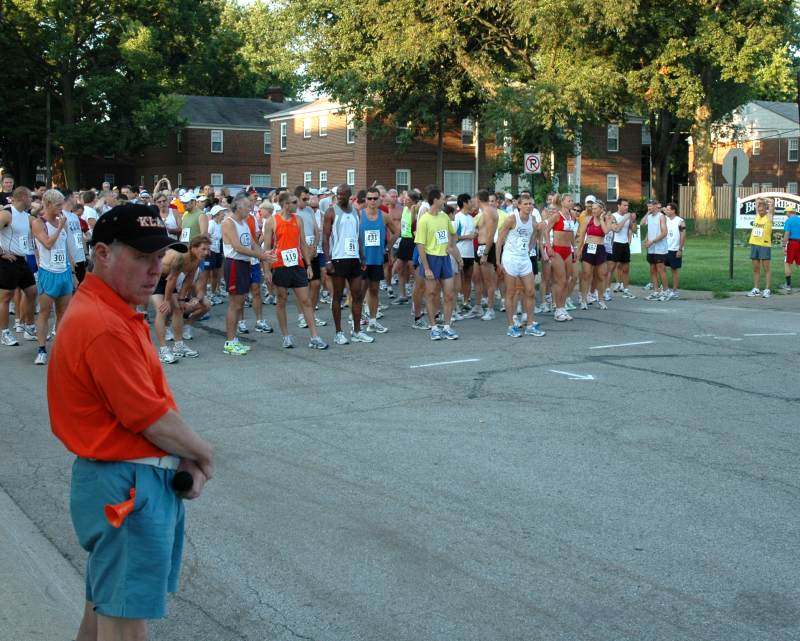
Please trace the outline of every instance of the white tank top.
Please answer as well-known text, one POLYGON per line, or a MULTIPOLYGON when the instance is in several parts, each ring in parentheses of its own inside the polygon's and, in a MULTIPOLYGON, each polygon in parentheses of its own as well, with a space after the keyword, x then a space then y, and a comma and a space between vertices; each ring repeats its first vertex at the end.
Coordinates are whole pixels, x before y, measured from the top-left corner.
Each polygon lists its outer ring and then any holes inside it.
MULTIPOLYGON (((68 266, 67 249, 67 231, 62 229, 55 243, 48 250, 37 238, 36 243, 39 255, 39 267, 51 273, 62 273, 66 271, 68 266)), ((47 234, 52 237, 57 228, 48 222, 43 220, 47 234)))
MULTIPOLYGON (((658 212, 653 215, 648 215, 647 220, 648 240, 654 241, 657 236, 661 233, 660 223, 662 218, 664 218, 664 213, 658 212)), ((666 237, 650 245, 647 249, 647 254, 667 254, 667 239, 666 237)))
POLYGON ((317 246, 317 253, 321 255, 324 253, 323 246, 322 232, 321 231, 323 228, 323 215, 322 211, 318 209, 314 211, 315 220, 317 228, 320 230, 319 238, 319 242, 317 246))
POLYGON ((0 248, 5 252, 9 252, 17 256, 23 257, 27 254, 33 254, 33 244, 30 227, 30 218, 27 212, 20 212, 12 206, 11 208, 12 218, 11 224, 0 230, 0 248))
POLYGON ((78 216, 73 212, 62 212, 67 218, 68 240, 69 250, 75 262, 84 262, 86 258, 83 234, 78 216))
MULTIPOLYGON (((250 248, 252 245, 252 241, 249 226, 243 222, 238 222, 233 216, 227 216, 225 220, 231 220, 234 224, 236 229, 240 244, 245 247, 250 248)), ((223 242, 223 252, 225 258, 250 262, 251 256, 240 253, 234 250, 233 246, 223 242)))
POLYGON ((298 208, 297 215, 303 223, 303 232, 306 244, 310 247, 313 247, 314 243, 315 229, 315 218, 313 209, 309 207, 305 207, 303 208, 298 208))
POLYGON ((527 222, 523 222, 518 212, 516 211, 509 215, 515 217, 515 227, 508 232, 503 250, 503 256, 520 260, 529 260, 530 238, 533 232, 533 217, 529 216, 527 222))
POLYGON ((334 212, 335 216, 331 236, 331 260, 359 258, 359 222, 358 215, 353 211, 347 212, 343 210, 337 205, 333 205, 334 212))

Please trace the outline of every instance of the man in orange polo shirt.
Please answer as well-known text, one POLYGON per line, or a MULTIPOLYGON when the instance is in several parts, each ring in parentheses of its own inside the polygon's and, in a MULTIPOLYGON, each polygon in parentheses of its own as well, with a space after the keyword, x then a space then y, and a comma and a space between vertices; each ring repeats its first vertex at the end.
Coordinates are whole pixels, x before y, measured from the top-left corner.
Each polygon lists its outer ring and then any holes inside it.
POLYGON ((184 510, 181 499, 197 498, 213 473, 213 448, 193 431, 180 415, 150 340, 149 328, 135 306, 146 305, 161 275, 161 261, 168 247, 185 252, 187 247, 168 236, 162 219, 145 205, 128 204, 114 207, 99 218, 93 230, 94 271, 87 276, 60 325, 48 370, 48 401, 52 431, 76 457, 72 470, 71 515, 79 542, 89 553, 86 574, 86 608, 76 641, 142 640, 147 636, 146 620, 166 616, 166 593, 176 591, 183 544, 184 510), (135 488, 134 508, 119 528, 112 527, 104 516, 104 505, 119 503, 129 498, 135 488), (177 470, 190 472, 193 482, 191 489, 179 496, 170 485, 177 470))

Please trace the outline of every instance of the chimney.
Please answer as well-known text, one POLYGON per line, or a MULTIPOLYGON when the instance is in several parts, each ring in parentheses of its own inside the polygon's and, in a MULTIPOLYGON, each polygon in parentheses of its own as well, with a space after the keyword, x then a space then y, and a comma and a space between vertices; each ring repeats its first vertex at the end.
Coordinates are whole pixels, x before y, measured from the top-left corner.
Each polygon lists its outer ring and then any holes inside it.
POLYGON ((268 88, 267 93, 267 99, 272 102, 279 103, 284 103, 284 92, 282 87, 277 85, 273 85, 268 88))

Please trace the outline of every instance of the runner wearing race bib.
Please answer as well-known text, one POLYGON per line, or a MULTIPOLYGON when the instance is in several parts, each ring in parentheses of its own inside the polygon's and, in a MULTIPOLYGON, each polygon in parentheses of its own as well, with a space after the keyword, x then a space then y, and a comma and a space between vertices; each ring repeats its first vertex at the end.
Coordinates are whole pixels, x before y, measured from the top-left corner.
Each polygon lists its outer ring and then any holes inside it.
POLYGON ((771 295, 771 253, 774 206, 774 200, 759 198, 756 202, 756 215, 749 240, 753 270, 753 289, 748 293, 749 297, 761 296, 768 299, 771 295), (765 276, 765 288, 763 292, 759 289, 761 271, 765 276))
POLYGON ((617 280, 612 288, 614 292, 621 292, 624 298, 631 299, 637 297, 629 290, 630 260, 630 241, 636 222, 636 215, 629 211, 629 201, 620 197, 617 202, 617 212, 612 214, 613 220, 611 226, 613 232, 612 247, 612 252, 609 259, 608 270, 608 278, 613 278, 615 271, 617 280))
POLYGON ((311 335, 309 348, 318 349, 325 349, 329 346, 318 336, 309 296, 309 279, 313 274, 310 262, 314 254, 314 246, 306 244, 303 221, 296 215, 298 207, 298 196, 289 192, 282 192, 277 200, 281 210, 277 215, 266 217, 263 228, 263 240, 265 251, 269 252, 275 247, 276 259, 266 271, 266 278, 274 284, 277 290, 276 310, 284 348, 294 348, 293 336, 289 334, 286 307, 288 289, 292 289, 297 298, 297 303, 303 314, 311 335))
POLYGON ((475 252, 474 241, 477 237, 475 226, 475 204, 473 198, 467 193, 457 196, 457 204, 458 210, 454 218, 457 246, 463 262, 461 289, 457 296, 461 304, 460 312, 466 318, 474 318, 477 312, 479 300, 477 300, 475 309, 470 304, 470 297, 472 285, 473 271, 475 260, 475 252))
POLYGON ((384 252, 388 238, 397 233, 398 229, 388 214, 379 209, 380 195, 377 188, 369 188, 366 193, 366 209, 361 213, 360 228, 360 240, 364 248, 364 268, 362 282, 362 293, 366 294, 369 310, 367 332, 385 333, 388 329, 378 322, 378 303, 380 282, 384 277, 384 252))
MULTIPOLYGON (((312 310, 316 309, 319 300, 321 285, 321 231, 314 210, 310 205, 311 201, 311 195, 306 187, 301 185, 295 188, 295 195, 298 200, 297 216, 303 223, 303 233, 306 245, 310 248, 310 264, 312 271, 309 286, 310 303, 312 310)), ((305 316, 301 311, 298 316, 298 325, 301 329, 307 327, 305 316)), ((328 323, 314 316, 314 322, 317 327, 324 326, 328 323)))
POLYGON ((419 201, 419 195, 415 192, 406 192, 402 201, 403 207, 400 218, 400 233, 399 242, 396 253, 396 261, 394 271, 398 274, 399 288, 399 296, 391 303, 395 305, 408 304, 408 284, 411 274, 415 246, 413 237, 416 223, 413 210, 419 201))
POLYGON ((645 298, 650 301, 661 300, 667 287, 666 280, 666 270, 665 265, 667 257, 667 243, 666 238, 667 234, 666 219, 661 209, 660 201, 653 199, 648 202, 648 213, 642 221, 642 225, 647 225, 647 238, 645 242, 647 250, 647 261, 650 266, 650 275, 652 292, 645 298))
POLYGON ((74 263, 68 247, 67 218, 60 212, 65 199, 59 190, 51 189, 44 193, 42 217, 31 221, 31 233, 35 239, 39 254, 39 272, 37 288, 40 305, 40 310, 36 320, 38 349, 35 364, 45 365, 47 361, 46 341, 49 330, 49 318, 53 304, 55 304, 56 314, 56 331, 77 284, 74 273, 74 263))
MULTIPOLYGON (((582 272, 580 282, 580 307, 583 311, 588 309, 588 303, 587 298, 589 291, 598 291, 604 286, 606 278, 606 266, 608 251, 604 243, 605 237, 611 229, 610 222, 607 217, 604 203, 596 199, 591 205, 591 212, 586 224, 583 237, 580 242, 579 251, 581 258, 582 272)), ((606 302, 598 297, 597 300, 600 310, 607 310, 606 302)))
POLYGON ((209 273, 211 288, 211 305, 217 305, 223 302, 221 298, 218 294, 222 275, 223 258, 222 249, 222 220, 229 214, 229 210, 226 206, 220 205, 214 205, 209 212, 208 234, 211 240, 210 251, 203 264, 203 269, 209 273))

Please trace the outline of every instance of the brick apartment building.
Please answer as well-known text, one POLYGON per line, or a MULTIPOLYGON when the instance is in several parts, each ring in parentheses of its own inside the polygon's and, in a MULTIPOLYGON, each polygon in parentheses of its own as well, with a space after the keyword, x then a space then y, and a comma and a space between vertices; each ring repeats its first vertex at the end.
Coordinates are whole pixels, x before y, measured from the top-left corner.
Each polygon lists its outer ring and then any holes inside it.
MULTIPOLYGON (((291 187, 302 184, 314 189, 344 183, 359 189, 375 183, 400 189, 412 187, 422 188, 436 181, 437 142, 435 138, 416 139, 404 149, 391 135, 388 139, 378 139, 371 134, 376 122, 368 117, 364 126, 357 129, 352 119, 339 104, 326 98, 320 99, 274 113, 269 118, 272 129, 272 172, 274 185, 291 187)), ((445 132, 443 143, 444 192, 450 193, 475 192, 476 164, 479 172, 478 185, 488 185, 494 178, 486 156, 493 151, 483 141, 476 151, 473 122, 466 118, 459 126, 455 124, 445 132)))

